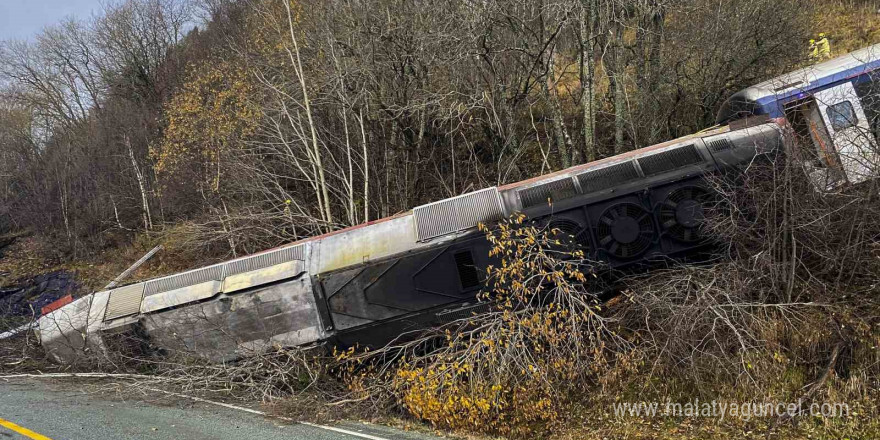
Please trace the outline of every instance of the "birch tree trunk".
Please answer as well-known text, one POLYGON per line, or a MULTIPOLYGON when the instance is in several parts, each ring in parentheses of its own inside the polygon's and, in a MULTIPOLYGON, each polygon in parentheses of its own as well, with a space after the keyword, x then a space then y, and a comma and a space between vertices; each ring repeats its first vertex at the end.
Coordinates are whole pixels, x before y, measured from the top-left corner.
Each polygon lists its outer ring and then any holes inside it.
POLYGON ((153 227, 149 205, 144 176, 138 164, 128 134, 124 135, 124 139, 139 187, 142 204, 142 214, 144 222, 145 230, 150 231, 153 227))
POLYGON ((348 174, 346 178, 346 188, 348 203, 347 210, 349 225, 352 226, 357 223, 356 217, 354 197, 354 187, 353 166, 351 146, 347 115, 344 107, 342 113, 345 141, 348 174))
POLYGON ((582 89, 581 102, 583 113, 583 149, 587 161, 595 161, 598 157, 595 144, 595 126, 596 122, 595 107, 595 86, 594 82, 595 68, 595 57, 594 46, 598 7, 597 0, 581 0, 580 21, 581 47, 581 73, 580 71, 582 89))
POLYGON ((364 221, 365 223, 369 221, 369 172, 368 151, 365 131, 364 122, 363 110, 360 108, 358 119, 361 135, 361 142, 363 151, 364 187, 363 193, 364 213, 364 221))
POLYGON ((348 122, 348 113, 351 108, 351 104, 346 94, 346 87, 344 79, 344 72, 334 49, 334 42, 330 38, 327 45, 330 49, 330 54, 333 60, 336 74, 338 78, 339 85, 338 94, 342 107, 340 114, 343 124, 348 174, 345 177, 345 181, 347 197, 347 206, 348 224, 351 226, 357 224, 357 214, 355 208, 354 169, 352 153, 351 139, 348 122))
POLYGON ((303 94, 303 104, 307 118, 311 135, 312 146, 318 177, 318 183, 323 198, 324 218, 327 223, 331 224, 333 220, 330 207, 329 192, 326 181, 321 152, 317 140, 317 131, 313 119, 309 97, 302 67, 298 43, 296 38, 293 20, 289 2, 285 1, 284 4, 286 9, 291 40, 293 45, 294 50, 292 54, 288 51, 303 94))

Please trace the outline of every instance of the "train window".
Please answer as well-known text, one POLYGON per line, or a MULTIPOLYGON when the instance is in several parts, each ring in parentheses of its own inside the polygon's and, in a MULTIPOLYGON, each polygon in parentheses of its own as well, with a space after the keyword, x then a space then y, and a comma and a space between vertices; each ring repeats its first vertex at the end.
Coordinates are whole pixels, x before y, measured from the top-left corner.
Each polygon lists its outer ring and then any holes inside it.
POLYGON ((827 107, 826 113, 831 123, 833 131, 836 132, 856 125, 858 121, 855 111, 850 101, 844 101, 827 107))
POLYGON ((859 97, 867 119, 868 125, 877 140, 880 141, 880 78, 876 74, 872 74, 855 84, 856 91, 859 97))
POLYGON ((453 254, 458 272, 462 290, 467 290, 479 287, 481 283, 479 275, 477 271, 471 251, 467 250, 453 254))

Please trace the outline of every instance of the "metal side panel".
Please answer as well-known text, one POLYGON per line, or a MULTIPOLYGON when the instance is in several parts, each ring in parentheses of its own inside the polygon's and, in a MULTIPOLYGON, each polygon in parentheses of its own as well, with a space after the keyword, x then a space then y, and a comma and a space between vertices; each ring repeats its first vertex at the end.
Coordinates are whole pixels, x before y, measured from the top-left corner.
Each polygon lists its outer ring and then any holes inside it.
POLYGON ((680 168, 693 165, 699 165, 705 161, 698 151, 694 143, 690 143, 685 145, 672 148, 663 151, 638 158, 639 165, 645 176, 652 176, 680 169, 680 168))
POLYGON ((705 138, 709 151, 713 154, 718 154, 733 149, 734 147, 733 143, 732 143, 729 138, 726 134, 709 138, 705 138))
POLYGON ((140 305, 140 313, 148 313, 210 298, 220 292, 222 284, 220 281, 214 280, 164 292, 145 297, 140 305))
POLYGON ((106 321, 138 313, 140 309, 142 297, 143 298, 145 283, 139 283, 111 290, 104 319, 106 321))
POLYGON ((757 155, 777 152, 782 150, 782 136, 779 128, 776 124, 770 123, 761 125, 744 128, 720 135, 704 137, 703 139, 716 163, 721 167, 734 167, 750 163, 757 155))
POLYGON ((546 206, 550 203, 556 202, 573 197, 577 194, 574 181, 571 177, 566 176, 562 178, 543 183, 530 187, 522 189, 518 191, 523 209, 538 206, 546 206))
POLYGON ((287 278, 291 278, 299 275, 305 271, 305 266, 304 261, 294 260, 259 269, 253 270, 232 275, 227 275, 223 282, 222 292, 229 293, 245 289, 252 287, 277 281, 287 278))
POLYGON ((417 241, 425 241, 475 227, 479 224, 497 221, 503 218, 504 212, 500 196, 497 187, 493 187, 413 208, 417 241))
POLYGON ((144 315, 141 322, 152 343, 161 348, 172 350, 182 349, 216 361, 230 360, 243 355, 249 355, 276 346, 296 346, 314 343, 326 337, 318 317, 310 277, 302 275, 295 278, 261 286, 228 296, 222 295, 203 301, 144 315))
POLYGON ((109 306, 109 302, 112 291, 102 291, 93 293, 88 316, 87 333, 94 333, 103 328, 104 324, 103 322, 106 315, 107 310, 109 306))
POLYGON ((276 265, 293 261, 304 261, 306 252, 306 244, 301 244, 238 259, 225 263, 225 275, 227 278, 231 276, 270 267, 276 265))
POLYGON ((371 224, 345 231, 322 238, 311 245, 309 261, 309 273, 315 275, 356 265, 425 247, 427 245, 416 242, 414 234, 413 215, 402 215, 391 219, 371 224))
POLYGON ((86 347, 101 348, 102 344, 98 331, 101 327, 103 313, 106 308, 110 292, 97 292, 80 298, 38 319, 40 342, 44 350, 51 359, 59 363, 69 362, 82 355, 86 347))
POLYGON ((589 170, 576 176, 582 192, 586 194, 612 189, 619 185, 625 184, 641 177, 635 166, 633 160, 614 164, 601 168, 589 170))
POLYGON ((484 283, 483 272, 488 265, 494 263, 489 257, 490 243, 478 233, 468 238, 460 239, 398 257, 321 275, 314 288, 323 294, 325 303, 335 329, 341 331, 414 313, 418 314, 434 307, 473 299, 484 283))
POLYGON ((40 329, 41 338, 47 339, 61 333, 76 332, 80 333, 84 330, 87 323, 91 300, 94 295, 88 295, 77 300, 41 317, 38 321, 40 329))
POLYGON ((86 337, 85 328, 87 324, 91 295, 81 298, 40 318, 38 322, 41 346, 47 355, 56 362, 62 363, 66 361, 72 361, 85 347, 86 337))
POLYGON ((219 264, 186 272, 152 280, 146 282, 144 295, 148 296, 210 281, 222 281, 224 273, 224 264, 219 264))

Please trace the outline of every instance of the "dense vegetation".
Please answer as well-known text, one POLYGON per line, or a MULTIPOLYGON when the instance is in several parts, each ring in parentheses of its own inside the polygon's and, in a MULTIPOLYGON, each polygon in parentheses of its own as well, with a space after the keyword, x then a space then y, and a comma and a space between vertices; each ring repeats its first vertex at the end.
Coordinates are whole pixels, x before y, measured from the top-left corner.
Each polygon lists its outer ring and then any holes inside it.
MULTIPOLYGON (((507 183, 691 133, 713 125, 715 112, 730 93, 808 62, 807 40, 822 30, 830 35, 834 55, 878 42, 880 22, 875 1, 747 0, 573 0, 446 2, 411 0, 129 0, 108 4, 100 16, 52 25, 30 40, 2 42, 0 56, 0 247, 16 234, 30 233, 32 239, 0 260, 0 283, 60 266, 77 269, 86 288, 102 285, 152 245, 164 243, 163 262, 138 274, 144 276, 250 252, 393 214, 425 202, 492 185, 507 183)), ((113 353, 74 367, 155 373, 156 381, 190 390, 224 390, 231 395, 272 401, 293 396, 276 410, 298 415, 306 408, 367 410, 359 414, 400 414, 444 428, 518 437, 601 438, 877 438, 879 414, 878 310, 880 213, 875 182, 829 198, 810 189, 798 165, 783 160, 755 168, 735 182, 715 181, 726 209, 706 226, 725 245, 712 265, 682 266, 624 279, 624 293, 608 304, 595 297, 593 264, 577 252, 560 256, 556 233, 513 221, 484 231, 506 263, 489 271, 497 283, 484 296, 502 305, 493 312, 450 326, 436 337, 375 354, 355 350, 316 360, 297 350, 279 350, 232 365, 207 365, 183 352, 140 364, 137 353, 113 353), (619 401, 692 401, 848 402, 851 412, 846 418, 752 419, 614 417, 610 407, 619 401)), ((0 369, 48 369, 29 339, 24 346, 0 345, 0 369)))
POLYGON ((731 92, 802 63, 816 5, 808 0, 723 2, 700 0, 585 0, 458 2, 395 1, 132 0, 107 4, 104 13, 85 21, 70 20, 48 28, 30 40, 4 42, 0 51, 0 176, 0 220, 5 229, 28 230, 50 239, 63 258, 89 256, 145 235, 181 245, 176 256, 222 257, 240 254, 405 210, 422 203, 491 185, 510 182, 686 134, 711 126, 716 109, 731 92))

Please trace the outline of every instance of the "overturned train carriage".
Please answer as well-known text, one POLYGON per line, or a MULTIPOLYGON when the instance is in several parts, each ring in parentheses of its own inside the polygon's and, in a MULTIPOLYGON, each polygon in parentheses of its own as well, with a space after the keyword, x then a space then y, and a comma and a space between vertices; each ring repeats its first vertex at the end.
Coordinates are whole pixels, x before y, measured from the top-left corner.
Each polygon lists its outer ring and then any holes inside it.
POLYGON ((380 345, 401 334, 463 317, 483 307, 474 298, 484 285, 484 269, 489 263, 489 244, 475 228, 480 223, 492 223, 516 212, 572 235, 589 257, 619 268, 661 258, 688 255, 703 246, 698 227, 708 195, 703 175, 747 164, 762 155, 782 151, 783 138, 791 140, 788 152, 800 160, 820 191, 878 176, 880 129, 880 97, 874 79, 880 66, 879 44, 757 85, 733 95, 720 111, 718 121, 723 127, 510 185, 485 189, 418 207, 406 213, 298 242, 281 248, 203 268, 91 294, 41 317, 38 330, 45 350, 58 361, 68 360, 84 350, 103 350, 127 333, 136 332, 155 348, 184 348, 216 360, 230 359, 275 345, 298 346, 318 343, 380 345))
POLYGON ((756 155, 781 149, 781 132, 778 124, 767 122, 734 130, 724 127, 506 186, 493 187, 414 208, 411 212, 345 229, 258 254, 178 274, 90 294, 39 319, 39 333, 46 352, 58 361, 66 361, 84 350, 103 350, 111 336, 134 331, 144 334, 155 348, 184 348, 215 360, 231 359, 273 346, 298 346, 327 341, 340 345, 380 345, 403 333, 460 318, 483 306, 474 299, 484 284, 485 267, 489 264, 489 244, 475 226, 495 222, 517 212, 571 234, 591 258, 619 267, 658 257, 681 255, 701 246, 698 225, 707 190, 702 180, 704 174, 752 161, 756 155))

